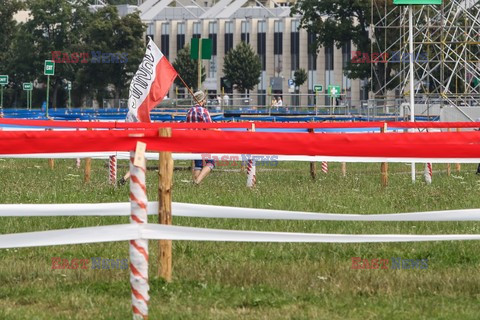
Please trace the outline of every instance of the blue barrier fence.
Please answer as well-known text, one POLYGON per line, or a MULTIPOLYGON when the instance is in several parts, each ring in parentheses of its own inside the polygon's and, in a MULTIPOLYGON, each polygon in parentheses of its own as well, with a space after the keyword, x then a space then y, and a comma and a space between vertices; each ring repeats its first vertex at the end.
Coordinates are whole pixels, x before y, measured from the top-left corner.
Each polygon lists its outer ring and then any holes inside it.
MULTIPOLYGON (((266 115, 261 112, 257 112, 238 109, 240 110, 229 110, 222 114, 215 114, 215 110, 212 110, 212 121, 257 121, 280 122, 317 122, 328 121, 395 121, 395 117, 378 115, 375 118, 362 115, 340 116, 318 115, 307 115, 294 111, 280 110, 273 115, 266 115)), ((127 110, 114 108, 106 109, 57 108, 49 110, 49 118, 56 120, 71 120, 92 121, 98 120, 103 121, 121 121, 125 119, 127 110)), ((186 113, 188 109, 156 109, 151 114, 152 121, 161 122, 170 121, 181 122, 186 120, 186 113)), ((35 119, 47 119, 44 111, 37 109, 32 110, 20 109, 3 109, 3 117, 8 118, 35 119)), ((415 116, 416 121, 439 121, 439 117, 429 117, 415 116)))

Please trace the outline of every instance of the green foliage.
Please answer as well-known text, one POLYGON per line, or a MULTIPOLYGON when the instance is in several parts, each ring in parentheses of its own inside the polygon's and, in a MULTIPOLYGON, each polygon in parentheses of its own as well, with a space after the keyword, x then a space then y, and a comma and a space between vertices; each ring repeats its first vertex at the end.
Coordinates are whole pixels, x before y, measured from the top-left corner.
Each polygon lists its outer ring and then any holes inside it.
POLYGON ((244 42, 240 42, 237 46, 226 54, 224 61, 223 71, 227 80, 234 85, 237 90, 243 93, 247 90, 251 90, 258 84, 261 73, 261 64, 259 56, 255 54, 250 45, 244 42))
POLYGON ((12 66, 10 62, 11 56, 11 51, 12 39, 15 35, 17 27, 17 24, 13 18, 13 15, 23 7, 22 1, 14 0, 2 0, 2 4, 0 6, 0 49, 0 74, 10 74, 12 66))
POLYGON ((136 71, 143 57, 145 50, 143 39, 143 35, 145 28, 137 12, 127 15, 122 18, 119 17, 116 7, 112 6, 107 6, 94 13, 88 26, 86 26, 85 35, 88 40, 88 51, 93 56, 94 53, 116 53, 126 55, 128 61, 124 63, 87 63, 80 71, 81 77, 84 81, 81 83, 89 90, 96 90, 99 102, 104 98, 112 98, 108 94, 108 85, 112 83, 115 88, 114 93, 114 97, 118 99, 121 95, 126 96, 128 93, 128 84, 132 76, 136 71))
MULTIPOLYGON (((189 88, 197 88, 198 82, 198 64, 197 60, 192 60, 190 57, 190 45, 186 44, 182 50, 178 51, 177 56, 175 60, 172 64, 175 69, 180 76, 184 79, 189 88)), ((206 79, 206 75, 205 66, 202 65, 201 78, 202 82, 206 79)), ((180 87, 185 87, 185 86, 178 76, 175 80, 175 83, 180 87)))
MULTIPOLYGON (((298 15, 302 15, 300 23, 300 27, 315 35, 316 39, 314 49, 318 50, 322 47, 330 46, 334 43, 339 49, 345 42, 352 41, 359 52, 371 54, 372 39, 369 35, 369 29, 372 17, 371 0, 300 0, 292 7, 291 16, 298 15)), ((352 63, 348 62, 346 68, 346 74, 352 79, 360 79, 369 78, 374 89, 379 89, 380 84, 384 82, 384 79, 375 79, 379 81, 370 80, 371 72, 371 63, 352 63)), ((378 28, 374 30, 374 39, 383 45, 386 41, 386 46, 391 52, 400 49, 388 45, 393 43, 396 39, 391 30, 385 35, 383 28, 378 28)), ((392 69, 399 67, 394 64, 377 63, 374 66, 377 70, 379 77, 383 78, 385 73, 387 78, 385 82, 389 82, 392 73, 392 69)), ((392 1, 388 1, 382 2, 378 1, 376 8, 373 12, 374 16, 374 21, 378 21, 384 15, 386 5, 388 10, 393 6, 392 1)), ((396 87, 397 82, 391 80, 389 88, 396 87)), ((375 42, 372 47, 376 47, 375 42)))
POLYGON ((294 72, 294 80, 293 78, 296 87, 298 87, 302 85, 307 81, 308 77, 307 72, 302 67, 294 72))
MULTIPOLYGON (((51 60, 54 51, 70 54, 78 52, 91 54, 92 51, 107 53, 125 53, 128 58, 128 63, 56 63, 55 76, 51 77, 51 96, 52 106, 65 105, 64 85, 66 80, 72 81, 74 105, 79 105, 85 96, 95 95, 101 103, 103 97, 118 97, 127 93, 129 80, 138 67, 144 53, 143 35, 145 28, 137 12, 122 17, 118 16, 116 6, 107 6, 94 12, 89 11, 90 0, 67 1, 63 0, 29 0, 24 5, 30 12, 30 19, 24 23, 16 24, 6 17, 21 7, 16 1, 8 0, 5 6, 0 6, 0 27, 5 24, 7 44, 4 56, 0 53, 0 66, 15 84, 11 91, 16 100, 22 93, 22 82, 37 80, 44 83, 43 68, 45 60, 51 60)), ((7 101, 7 105, 15 105, 16 101, 7 101)), ((0 36, 0 44, 5 40, 0 36)))

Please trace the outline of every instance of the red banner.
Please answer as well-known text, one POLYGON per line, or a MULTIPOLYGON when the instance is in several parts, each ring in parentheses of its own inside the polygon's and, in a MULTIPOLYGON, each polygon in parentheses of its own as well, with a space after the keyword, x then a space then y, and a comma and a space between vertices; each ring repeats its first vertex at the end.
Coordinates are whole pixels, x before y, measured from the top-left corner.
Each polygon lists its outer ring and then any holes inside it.
POLYGON ((69 121, 47 120, 30 120, 22 119, 0 118, 0 124, 20 126, 43 127, 74 128, 124 129, 150 129, 166 127, 170 127, 175 129, 210 128, 241 128, 248 129, 252 127, 252 123, 257 128, 275 128, 296 129, 305 128, 303 129, 315 128, 319 129, 326 128, 383 128, 384 124, 386 123, 388 128, 412 128, 416 129, 431 128, 480 128, 480 123, 476 122, 302 122, 294 123, 268 122, 225 122, 203 123, 162 122, 150 123, 127 123, 123 121, 119 122, 115 121, 109 122, 85 122, 69 121))
POLYGON ((480 132, 422 133, 397 133, 381 134, 377 133, 345 134, 325 134, 241 132, 231 132, 204 130, 173 130, 171 138, 160 138, 157 130, 131 130, 105 131, 0 131, 0 154, 49 153, 74 152, 119 151, 134 151, 137 141, 146 142, 148 151, 161 151, 207 153, 267 154, 284 155, 312 155, 335 156, 416 158, 480 158, 480 132))

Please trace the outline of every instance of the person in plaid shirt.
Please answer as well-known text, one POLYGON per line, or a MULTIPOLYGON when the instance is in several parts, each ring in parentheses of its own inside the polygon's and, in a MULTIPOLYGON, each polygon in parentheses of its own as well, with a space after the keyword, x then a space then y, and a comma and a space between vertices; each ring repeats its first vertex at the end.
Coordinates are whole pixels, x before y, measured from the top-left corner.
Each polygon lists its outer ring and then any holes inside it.
MULTIPOLYGON (((204 122, 208 123, 212 122, 211 118, 208 111, 204 106, 206 102, 206 97, 203 91, 197 91, 194 95, 195 99, 197 102, 193 107, 188 110, 186 117, 186 122, 195 123, 204 122)), ((209 159, 205 161, 205 167, 202 160, 195 160, 193 176, 193 180, 195 184, 200 184, 203 179, 211 172, 215 166, 214 160, 209 159)))

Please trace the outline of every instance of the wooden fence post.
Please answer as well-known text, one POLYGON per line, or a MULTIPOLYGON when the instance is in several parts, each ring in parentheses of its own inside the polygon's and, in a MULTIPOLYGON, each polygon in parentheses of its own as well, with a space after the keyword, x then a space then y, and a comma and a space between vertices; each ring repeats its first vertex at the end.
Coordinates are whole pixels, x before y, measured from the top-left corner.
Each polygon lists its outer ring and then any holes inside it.
MULTIPOLYGON (((89 157, 90 158, 85 158, 84 177, 84 183, 89 183, 91 178, 91 158, 89 157)), ((91 130, 91 128, 86 129, 89 130, 91 130)))
MULTIPOLYGON (((172 152, 159 152, 159 214, 158 218, 160 224, 171 225, 172 223, 172 196, 173 168, 172 152)), ((159 240, 159 262, 157 275, 165 280, 165 281, 170 282, 172 277, 172 240, 159 240)), ((159 133, 160 137, 172 137, 172 132, 171 128, 160 128, 159 133)))
MULTIPOLYGON (((49 158, 48 161, 49 168, 52 170, 54 169, 55 162, 53 158, 49 158)), ((51 131, 54 129, 50 128, 48 129, 45 130, 51 131)))
MULTIPOLYGON (((310 174, 312 178, 312 179, 316 179, 316 162, 314 161, 312 162, 310 162, 310 174)), ((314 133, 314 129, 313 128, 309 128, 308 131, 310 133, 314 133)))

